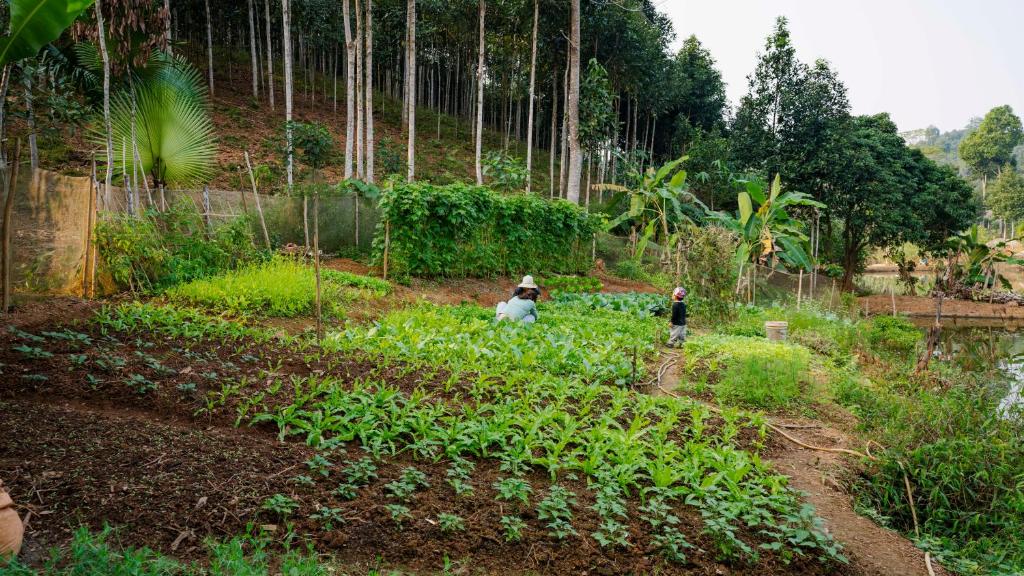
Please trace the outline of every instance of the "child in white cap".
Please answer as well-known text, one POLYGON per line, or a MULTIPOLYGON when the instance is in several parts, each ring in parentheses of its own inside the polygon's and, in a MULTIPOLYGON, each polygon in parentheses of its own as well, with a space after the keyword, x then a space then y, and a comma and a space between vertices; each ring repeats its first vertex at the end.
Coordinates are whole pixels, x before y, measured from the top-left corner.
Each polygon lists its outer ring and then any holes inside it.
POLYGON ((683 287, 676 287, 673 292, 672 297, 671 319, 669 325, 670 329, 670 333, 667 345, 670 347, 680 346, 685 342, 687 330, 686 321, 686 305, 683 299, 685 298, 686 292, 683 287))
POLYGON ((539 294, 539 289, 532 276, 526 274, 514 292, 513 297, 506 302, 499 302, 496 308, 496 319, 501 320, 513 320, 528 323, 533 323, 539 318, 535 301, 539 294))

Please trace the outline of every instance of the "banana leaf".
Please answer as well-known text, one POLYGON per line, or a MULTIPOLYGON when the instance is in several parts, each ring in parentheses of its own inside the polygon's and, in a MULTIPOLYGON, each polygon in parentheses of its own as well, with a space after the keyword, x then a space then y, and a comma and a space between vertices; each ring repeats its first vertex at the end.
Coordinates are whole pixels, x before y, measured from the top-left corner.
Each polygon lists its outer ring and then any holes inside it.
POLYGON ((83 11, 93 4, 93 0, 12 0, 10 4, 10 35, 0 38, 0 67, 11 62, 36 55, 42 47, 58 39, 83 11))

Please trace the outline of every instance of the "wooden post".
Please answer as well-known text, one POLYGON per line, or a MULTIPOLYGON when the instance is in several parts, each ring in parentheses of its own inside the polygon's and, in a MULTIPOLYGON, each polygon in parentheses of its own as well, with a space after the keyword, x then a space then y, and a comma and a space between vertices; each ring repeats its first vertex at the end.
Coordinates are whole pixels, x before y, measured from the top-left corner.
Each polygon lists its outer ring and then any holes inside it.
POLYGON ((356 251, 358 252, 360 245, 360 226, 359 219, 360 215, 359 208, 359 192, 357 188, 353 188, 354 214, 354 240, 356 251))
POLYGON ((313 240, 314 262, 316 285, 315 303, 316 311, 316 338, 319 346, 322 336, 322 322, 321 289, 320 255, 319 246, 319 191, 314 191, 314 225, 313 240))
POLYGON ((210 216, 211 210, 208 185, 204 185, 203 188, 202 198, 204 210, 204 220, 207 231, 208 234, 211 229, 211 225, 210 216))
POLYGON ((258 191, 256 185, 254 175, 248 153, 245 150, 244 155, 253 192, 257 211, 264 239, 268 250, 272 249, 263 213, 261 208, 261 204, 258 191))
POLYGON ((803 269, 799 269, 798 283, 797 306, 797 310, 800 310, 801 306, 802 294, 802 287, 803 269))
POLYGON ((21 142, 19 138, 16 143, 13 166, 9 171, 5 171, 4 185, 5 199, 3 218, 3 231, 0 249, 0 267, 2 267, 2 277, 0 283, 2 290, 0 297, 0 313, 7 313, 10 308, 12 299, 11 278, 11 232, 13 205, 13 197, 15 193, 20 162, 21 142))
MULTIPOLYGON (((82 281, 82 298, 88 297, 89 282, 91 265, 91 242, 94 223, 95 205, 95 179, 91 178, 87 201, 87 212, 86 225, 84 239, 84 257, 82 281)), ((92 164, 92 172, 95 173, 95 158, 93 155, 92 164)))
POLYGON ((167 211, 167 205, 164 187, 162 183, 159 186, 159 194, 161 205, 161 211, 167 211))
POLYGON ((892 316, 896 317, 897 311, 895 297, 895 284, 890 287, 890 291, 892 308, 892 316))
POLYGON ((383 279, 387 281, 388 273, 388 265, 390 246, 390 222, 388 219, 385 223, 385 240, 383 260, 383 279))
MULTIPOLYGON (((98 249, 94 241, 90 247, 91 252, 89 276, 89 285, 88 296, 91 298, 95 297, 96 291, 96 276, 98 253, 98 249)), ((92 178, 94 195, 93 196, 93 231, 95 226, 98 216, 99 206, 99 182, 97 178, 97 173, 95 159, 93 155, 92 168, 92 178)), ((104 189, 104 198, 109 198, 109 193, 104 189)))
POLYGON ((836 281, 833 277, 829 301, 829 310, 832 311, 834 299, 836 285, 836 281))

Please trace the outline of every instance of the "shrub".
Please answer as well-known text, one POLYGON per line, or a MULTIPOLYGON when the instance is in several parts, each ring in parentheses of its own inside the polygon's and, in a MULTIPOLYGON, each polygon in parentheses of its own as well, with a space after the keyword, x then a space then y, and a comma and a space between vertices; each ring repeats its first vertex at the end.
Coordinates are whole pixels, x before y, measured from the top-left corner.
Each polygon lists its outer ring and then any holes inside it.
POLYGON ((880 316, 872 319, 867 330, 867 340, 873 350, 880 353, 907 354, 913 352, 922 337, 921 331, 905 318, 888 316, 880 316))
POLYGON ((417 182, 397 185, 383 192, 379 206, 381 218, 374 241, 374 259, 382 262, 386 235, 390 242, 389 267, 396 276, 411 275, 459 277, 505 275, 542 272, 572 274, 584 272, 590 267, 590 242, 598 227, 598 220, 576 205, 563 201, 551 202, 534 195, 503 195, 486 188, 459 183, 443 186, 417 182))
POLYGON ((544 278, 539 280, 540 285, 550 291, 556 291, 574 293, 594 293, 599 292, 603 289, 603 285, 598 279, 587 276, 553 276, 555 277, 544 278))
POLYGON ((119 286, 146 293, 155 293, 177 284, 214 275, 246 263, 259 260, 263 254, 254 247, 250 221, 245 217, 235 218, 207 232, 201 217, 190 199, 175 202, 168 210, 163 212, 150 208, 140 217, 123 214, 114 214, 99 221, 95 231, 97 249, 104 266, 119 286))
POLYGON ((622 278, 636 281, 645 282, 650 278, 650 275, 644 267, 641 261, 636 259, 627 259, 619 262, 615 265, 612 271, 613 274, 622 278))

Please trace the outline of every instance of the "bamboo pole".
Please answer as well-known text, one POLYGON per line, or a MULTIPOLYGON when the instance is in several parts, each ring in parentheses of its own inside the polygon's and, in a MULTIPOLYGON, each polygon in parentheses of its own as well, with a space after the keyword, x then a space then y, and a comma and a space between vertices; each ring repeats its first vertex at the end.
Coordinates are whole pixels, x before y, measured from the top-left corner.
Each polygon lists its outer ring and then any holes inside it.
POLYGON ((803 283, 802 285, 803 273, 803 269, 799 269, 798 283, 797 306, 797 310, 800 310, 801 306, 802 296, 802 291, 803 283))
POLYGON ((271 245, 268 232, 265 221, 263 212, 261 208, 261 204, 249 156, 247 151, 244 151, 244 155, 249 176, 254 196, 257 211, 264 239, 268 250, 271 250, 271 245))
POLYGON ((387 281, 388 273, 388 269, 390 245, 390 222, 388 219, 385 223, 385 239, 383 261, 383 279, 387 281))
POLYGON ((322 336, 322 317, 321 294, 321 279, 320 262, 319 239, 319 191, 314 191, 314 223, 313 240, 314 262, 316 285, 315 303, 316 309, 316 338, 319 346, 322 336))
MULTIPOLYGON (((87 205, 86 224, 84 238, 84 258, 82 280, 82 298, 88 297, 91 257, 91 241, 94 222, 93 216, 95 211, 95 179, 91 178, 88 192, 87 205)), ((93 155, 92 164, 92 173, 95 174, 95 158, 93 155)))
POLYGON ((10 309, 12 297, 11 280, 11 232, 13 205, 13 197, 15 193, 20 163, 21 140, 17 139, 16 143, 13 166, 9 171, 5 171, 4 187, 5 193, 5 200, 3 216, 3 227, 2 240, 0 248, 0 267, 2 267, 2 277, 0 281, 2 292, 0 296, 0 313, 7 313, 10 309))
POLYGON ((203 185, 202 198, 204 210, 204 220, 207 233, 209 234, 211 227, 210 215, 211 211, 210 201, 209 194, 209 189, 208 185, 203 185))
MULTIPOLYGON (((97 267, 98 249, 94 241, 91 246, 91 266, 89 272, 89 287, 88 294, 90 298, 95 297, 96 291, 96 273, 97 267)), ((94 194, 93 197, 93 229, 95 226, 97 217, 99 198, 99 184, 95 160, 95 156, 93 156, 92 167, 92 177, 94 194)), ((104 190, 104 198, 109 197, 109 192, 104 190)))

